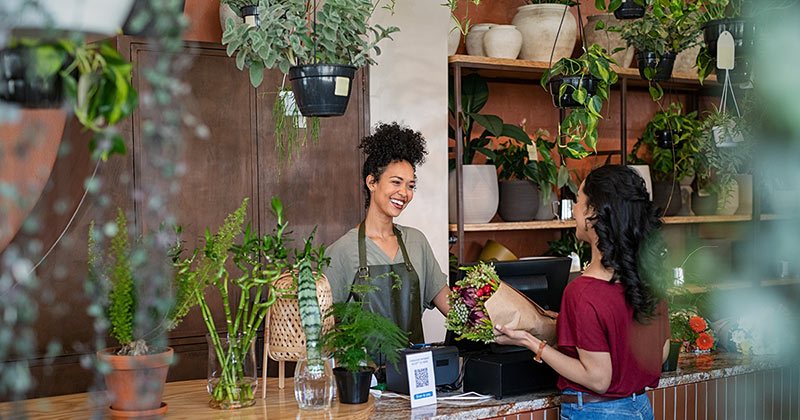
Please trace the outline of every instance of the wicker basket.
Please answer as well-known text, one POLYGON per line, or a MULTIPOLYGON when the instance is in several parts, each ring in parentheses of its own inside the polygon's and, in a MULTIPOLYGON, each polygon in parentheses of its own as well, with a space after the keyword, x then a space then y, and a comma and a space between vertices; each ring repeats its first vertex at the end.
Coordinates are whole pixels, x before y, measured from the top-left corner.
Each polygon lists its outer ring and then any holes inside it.
MULTIPOLYGON (((306 356, 305 337, 302 327, 299 312, 299 305, 297 299, 279 298, 268 310, 266 322, 264 346, 264 358, 263 379, 266 384, 266 372, 267 356, 279 363, 279 388, 284 389, 285 367, 285 361, 296 361, 306 356)), ((332 296, 330 284, 323 273, 316 284, 316 291, 321 313, 325 314, 332 305, 332 296)), ((273 283, 275 288, 282 289, 295 289, 294 280, 291 272, 285 272, 273 283)), ((322 329, 322 335, 331 330, 334 324, 333 318, 323 318, 322 329)), ((266 387, 262 387, 262 392, 265 397, 266 387)))

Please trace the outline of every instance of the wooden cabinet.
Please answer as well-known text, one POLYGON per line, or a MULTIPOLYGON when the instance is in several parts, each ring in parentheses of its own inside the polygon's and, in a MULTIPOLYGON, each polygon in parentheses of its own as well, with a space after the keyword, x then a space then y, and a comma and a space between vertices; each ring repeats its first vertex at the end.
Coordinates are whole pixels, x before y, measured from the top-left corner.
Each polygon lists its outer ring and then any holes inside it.
MULTIPOLYGON (((262 233, 270 232, 276 222, 269 212, 270 198, 279 196, 284 204, 292 236, 298 241, 318 225, 315 243, 329 244, 364 218, 361 172, 362 156, 356 145, 368 131, 368 99, 366 70, 357 72, 348 111, 343 117, 321 120, 320 139, 301 148, 288 167, 279 167, 279 156, 274 146, 272 109, 276 91, 283 76, 278 70, 268 72, 258 90, 250 86, 247 72, 240 72, 221 44, 187 42, 178 57, 187 60, 187 68, 178 78, 190 89, 181 104, 187 113, 207 126, 210 135, 201 138, 191 126, 183 129, 180 165, 183 174, 165 183, 152 162, 162 157, 158 149, 143 141, 143 115, 150 89, 144 69, 154 66, 160 51, 146 41, 121 35, 114 40, 122 56, 135 63, 133 83, 140 93, 140 108, 118 127, 127 144, 128 153, 98 164, 88 157, 88 136, 75 120, 68 121, 62 145, 68 152, 57 159, 47 187, 33 212, 43 228, 36 236, 18 235, 12 243, 21 246, 38 239, 45 251, 52 245, 78 207, 86 179, 98 165, 96 178, 100 183, 100 190, 87 196, 61 242, 36 271, 40 281, 38 320, 33 326, 38 341, 30 363, 37 383, 33 397, 85 391, 92 381, 92 374, 78 365, 81 356, 93 353, 93 321, 86 313, 88 301, 83 292, 86 269, 87 232, 90 220, 113 220, 117 206, 135 215, 128 222, 139 232, 154 231, 162 221, 152 219, 147 209, 151 204, 147 190, 174 191, 165 204, 184 228, 183 236, 189 249, 202 245, 204 229, 216 230, 227 215, 237 208, 245 196, 250 198, 247 220, 262 233), (50 340, 63 344, 64 353, 51 360, 43 359, 50 340)), ((168 337, 180 361, 170 369, 169 380, 206 377, 206 328, 196 307, 168 337)), ((212 298, 212 305, 219 308, 219 301, 212 298)))

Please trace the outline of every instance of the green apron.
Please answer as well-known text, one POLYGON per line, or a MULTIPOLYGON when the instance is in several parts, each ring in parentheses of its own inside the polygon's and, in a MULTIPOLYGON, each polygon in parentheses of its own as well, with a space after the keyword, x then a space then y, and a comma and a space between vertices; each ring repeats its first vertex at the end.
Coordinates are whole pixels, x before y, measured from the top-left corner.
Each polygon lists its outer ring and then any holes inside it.
MULTIPOLYGON (((365 229, 365 223, 361 222, 358 234, 359 266, 352 284, 356 285, 365 285, 370 284, 378 289, 366 294, 365 309, 383 316, 391 320, 403 330, 410 333, 409 339, 411 343, 423 343, 424 339, 421 318, 420 304, 421 300, 419 278, 409 259, 400 231, 393 224, 393 231, 398 241, 399 247, 403 255, 404 263, 385 265, 367 265, 366 258, 365 229)), ((351 291, 349 299, 360 300, 359 296, 351 291)))

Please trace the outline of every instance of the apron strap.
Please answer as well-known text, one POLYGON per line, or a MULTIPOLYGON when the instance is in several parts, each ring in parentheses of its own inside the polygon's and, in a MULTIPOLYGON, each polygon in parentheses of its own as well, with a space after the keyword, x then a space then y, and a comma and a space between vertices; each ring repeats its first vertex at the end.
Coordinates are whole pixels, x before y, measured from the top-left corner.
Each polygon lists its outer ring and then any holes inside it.
POLYGON ((362 221, 359 227, 358 236, 358 245, 359 261, 359 265, 357 273, 359 278, 364 279, 369 278, 369 269, 367 263, 366 255, 365 234, 365 221, 362 221))
POLYGON ((405 265, 409 272, 413 272, 414 270, 413 266, 408 256, 404 242, 402 238, 402 234, 395 224, 393 224, 393 231, 398 241, 399 246, 403 256, 405 265))

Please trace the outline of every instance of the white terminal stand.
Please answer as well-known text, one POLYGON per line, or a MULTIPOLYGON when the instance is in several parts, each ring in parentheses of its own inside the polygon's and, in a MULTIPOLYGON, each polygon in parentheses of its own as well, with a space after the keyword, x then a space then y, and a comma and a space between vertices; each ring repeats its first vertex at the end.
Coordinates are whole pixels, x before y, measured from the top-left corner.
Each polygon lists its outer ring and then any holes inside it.
POLYGON ((425 352, 406 354, 406 360, 411 408, 426 406, 436 404, 436 392, 432 352, 428 351, 425 352))

